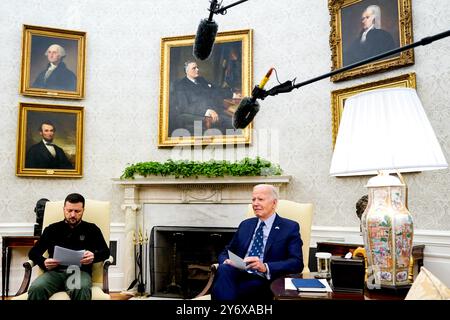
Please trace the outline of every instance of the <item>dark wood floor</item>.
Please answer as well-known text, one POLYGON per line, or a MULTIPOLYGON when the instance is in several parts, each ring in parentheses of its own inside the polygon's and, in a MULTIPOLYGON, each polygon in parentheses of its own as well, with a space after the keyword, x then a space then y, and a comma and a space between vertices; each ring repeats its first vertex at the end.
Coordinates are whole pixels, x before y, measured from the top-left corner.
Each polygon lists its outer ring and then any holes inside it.
POLYGON ((111 295, 111 299, 114 300, 127 300, 131 298, 133 296, 122 294, 119 292, 111 292, 110 295, 111 295))

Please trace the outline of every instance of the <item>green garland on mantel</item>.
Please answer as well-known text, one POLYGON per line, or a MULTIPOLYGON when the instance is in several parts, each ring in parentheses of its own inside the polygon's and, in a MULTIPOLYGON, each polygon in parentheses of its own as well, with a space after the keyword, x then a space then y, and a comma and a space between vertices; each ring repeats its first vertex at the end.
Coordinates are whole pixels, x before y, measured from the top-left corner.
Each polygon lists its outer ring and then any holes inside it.
POLYGON ((127 166, 120 178, 123 179, 134 179, 136 174, 144 177, 151 176, 175 176, 175 178, 200 177, 198 176, 213 177, 236 176, 264 176, 281 175, 282 171, 279 165, 271 164, 273 163, 258 157, 255 159, 245 158, 240 161, 232 163, 224 160, 220 161, 212 160, 204 162, 194 161, 188 161, 184 160, 174 161, 170 159, 163 163, 159 162, 141 162, 127 166))

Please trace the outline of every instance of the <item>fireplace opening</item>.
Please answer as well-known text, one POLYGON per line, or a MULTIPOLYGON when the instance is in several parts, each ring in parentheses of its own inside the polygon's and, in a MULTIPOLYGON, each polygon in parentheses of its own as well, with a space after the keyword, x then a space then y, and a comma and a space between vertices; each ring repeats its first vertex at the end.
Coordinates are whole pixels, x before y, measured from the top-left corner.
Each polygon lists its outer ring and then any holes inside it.
POLYGON ((190 299, 196 296, 206 285, 209 277, 211 264, 216 263, 219 254, 230 241, 237 228, 215 227, 192 227, 170 226, 156 226, 152 228, 150 240, 150 277, 151 281, 150 290, 150 295, 157 297, 190 299))

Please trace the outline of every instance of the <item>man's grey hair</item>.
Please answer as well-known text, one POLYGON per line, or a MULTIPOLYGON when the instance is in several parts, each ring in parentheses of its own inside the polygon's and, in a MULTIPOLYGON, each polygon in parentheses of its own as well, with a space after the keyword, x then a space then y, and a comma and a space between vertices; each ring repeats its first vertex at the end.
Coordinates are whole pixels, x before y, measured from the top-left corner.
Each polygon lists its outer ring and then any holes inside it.
POLYGON ((272 185, 268 184, 259 184, 254 186, 254 189, 262 187, 267 188, 271 191, 272 197, 273 199, 278 200, 279 197, 277 189, 272 185))
POLYGON ((61 59, 66 56, 66 54, 65 49, 61 46, 57 44, 53 44, 49 46, 45 53, 45 56, 48 56, 48 52, 51 47, 53 47, 57 48, 61 59))
POLYGON ((381 8, 377 5, 371 5, 367 7, 366 10, 370 11, 374 17, 374 27, 377 29, 381 29, 381 8))
POLYGON ((194 63, 198 64, 197 63, 195 60, 187 60, 184 64, 184 71, 186 75, 188 70, 189 64, 194 63))

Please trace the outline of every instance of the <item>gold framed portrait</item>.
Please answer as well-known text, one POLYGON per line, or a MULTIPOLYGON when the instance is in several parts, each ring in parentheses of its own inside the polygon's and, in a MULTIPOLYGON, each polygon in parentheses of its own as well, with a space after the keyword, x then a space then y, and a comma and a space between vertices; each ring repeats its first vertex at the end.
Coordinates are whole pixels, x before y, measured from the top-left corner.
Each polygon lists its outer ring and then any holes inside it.
POLYGON ((332 145, 334 149, 340 123, 345 104, 346 99, 356 94, 371 90, 383 88, 403 87, 412 88, 416 88, 416 77, 415 73, 409 73, 398 76, 373 82, 363 84, 342 89, 331 91, 332 131, 332 145))
MULTIPOLYGON (((331 30, 329 39, 332 55, 332 71, 391 50, 413 43, 412 18, 411 0, 328 0, 331 30)), ((414 53, 413 48, 399 53, 395 54, 332 76, 331 80, 335 82, 362 76, 414 64, 414 53)))
POLYGON ((84 98, 85 90, 85 78, 86 32, 50 28, 37 26, 23 25, 22 46, 22 56, 20 90, 21 94, 29 96, 39 96, 56 98, 75 99, 80 99, 84 98))
POLYGON ((83 130, 84 108, 80 106, 55 105, 31 103, 19 103, 17 151, 16 176, 66 177, 82 177, 83 151, 83 130))
POLYGON ((193 55, 194 35, 161 38, 161 45, 160 95, 158 125, 158 147, 165 147, 199 145, 240 144, 250 144, 252 135, 252 123, 245 129, 234 129, 232 125, 232 117, 242 98, 251 94, 253 77, 253 60, 252 29, 218 32, 210 57, 204 61, 196 60, 193 55))

